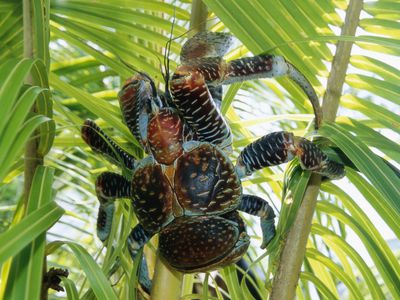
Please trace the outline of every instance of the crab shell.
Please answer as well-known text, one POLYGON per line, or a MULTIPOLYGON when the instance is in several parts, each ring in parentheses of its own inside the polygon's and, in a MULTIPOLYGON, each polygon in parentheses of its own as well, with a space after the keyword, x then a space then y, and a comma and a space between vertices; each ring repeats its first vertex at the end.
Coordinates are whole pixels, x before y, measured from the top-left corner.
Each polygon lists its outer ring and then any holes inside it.
MULTIPOLYGON (((245 232, 243 223, 238 214, 232 211, 236 209, 240 202, 242 191, 240 180, 236 174, 233 164, 224 152, 208 142, 183 142, 181 151, 177 151, 175 146, 170 154, 178 157, 171 163, 163 165, 156 160, 157 155, 151 155, 141 161, 134 171, 132 179, 132 204, 139 221, 146 230, 153 233, 160 232, 160 252, 170 265, 176 269, 187 272, 203 271, 236 261, 248 248, 248 238, 245 232)), ((153 141, 150 133, 149 142, 153 141)), ((167 158, 163 152, 162 159, 167 158)))

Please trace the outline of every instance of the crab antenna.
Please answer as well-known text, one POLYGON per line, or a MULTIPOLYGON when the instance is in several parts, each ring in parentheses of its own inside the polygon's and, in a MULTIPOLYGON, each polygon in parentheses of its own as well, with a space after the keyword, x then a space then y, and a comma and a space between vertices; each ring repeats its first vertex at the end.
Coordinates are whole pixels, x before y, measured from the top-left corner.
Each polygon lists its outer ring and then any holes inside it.
MULTIPOLYGON (((171 42, 181 38, 191 32, 195 30, 194 28, 191 28, 181 34, 171 39, 171 42)), ((218 19, 217 17, 213 17, 215 18, 211 18, 203 21, 199 23, 200 25, 204 23, 218 19)))
POLYGON ((129 69, 133 71, 141 74, 143 72, 141 72, 130 64, 124 60, 117 54, 115 54, 119 61, 125 66, 129 69))
POLYGON ((172 40, 172 37, 175 23, 176 19, 176 10, 174 6, 174 11, 173 20, 171 28, 169 40, 167 42, 165 46, 164 63, 165 75, 163 72, 163 75, 165 83, 165 93, 167 97, 170 97, 169 86, 169 81, 170 75, 169 70, 170 66, 170 62, 169 58, 172 40))

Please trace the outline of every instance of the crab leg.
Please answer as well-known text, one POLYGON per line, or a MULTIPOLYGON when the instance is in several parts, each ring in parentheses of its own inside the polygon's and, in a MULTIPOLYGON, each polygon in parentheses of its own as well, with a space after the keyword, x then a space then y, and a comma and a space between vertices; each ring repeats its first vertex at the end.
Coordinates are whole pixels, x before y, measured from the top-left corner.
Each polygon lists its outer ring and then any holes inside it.
MULTIPOLYGON (((198 33, 187 41, 182 47, 180 55, 181 65, 191 65, 196 64, 199 60, 204 61, 210 60, 214 60, 217 58, 222 58, 228 51, 232 43, 233 37, 229 33, 219 32, 210 32, 204 31, 198 33)), ((222 92, 222 86, 215 86, 208 84, 208 88, 213 100, 215 101, 218 108, 221 108, 222 92)))
MULTIPOLYGON (((104 241, 108 238, 111 228, 113 216, 115 208, 114 201, 118 198, 127 198, 131 196, 131 183, 119 174, 108 172, 104 172, 96 179, 96 191, 100 203, 97 224, 97 234, 100 240, 104 241)), ((140 224, 137 224, 131 232, 128 238, 128 248, 131 254, 132 259, 135 259, 138 252, 151 237, 143 228, 140 224)), ((151 282, 149 278, 147 263, 143 257, 141 263, 139 270, 139 283, 145 288, 148 293, 151 289, 151 282)))
POLYGON ((345 174, 344 165, 331 160, 313 143, 301 137, 297 137, 288 132, 281 131, 268 134, 245 147, 242 151, 237 161, 236 169, 240 177, 251 174, 256 170, 266 167, 272 166, 287 162, 297 156, 303 169, 312 171, 330 179, 337 179, 342 178, 345 174))
POLYGON ((315 125, 317 130, 319 126, 322 118, 322 110, 321 110, 318 98, 312 86, 305 76, 294 66, 288 62, 282 56, 266 55, 267 54, 250 57, 246 57, 228 62, 225 68, 227 68, 220 84, 230 84, 236 82, 254 79, 287 76, 295 82, 304 92, 308 97, 312 105, 315 115, 316 120, 315 125))
MULTIPOLYGON (((148 242, 153 234, 149 234, 143 227, 140 223, 134 227, 129 236, 127 240, 128 248, 133 261, 136 257, 140 249, 142 249, 144 245, 148 242)), ((139 282, 146 290, 149 293, 151 290, 152 283, 149 277, 148 271, 148 267, 146 261, 144 257, 142 257, 141 264, 139 268, 139 282)))
POLYGON ((113 216, 115 208, 114 203, 115 199, 120 198, 126 198, 130 197, 131 191, 131 187, 130 182, 121 175, 115 173, 109 172, 104 172, 97 177, 96 182, 96 191, 98 199, 100 203, 97 222, 97 234, 100 240, 104 241, 108 238, 111 228, 113 216))
POLYGON ((242 211, 249 214, 260 217, 260 220, 263 237, 261 248, 265 248, 269 243, 275 235, 275 222, 274 220, 275 216, 274 212, 272 208, 267 201, 257 196, 244 194, 239 205, 238 210, 242 211))
POLYGON ((107 135, 105 133, 94 121, 88 119, 84 123, 81 129, 81 134, 83 139, 90 147, 94 152, 99 153, 103 155, 111 162, 117 165, 122 166, 131 170, 134 168, 134 157, 129 154, 120 147, 107 135))

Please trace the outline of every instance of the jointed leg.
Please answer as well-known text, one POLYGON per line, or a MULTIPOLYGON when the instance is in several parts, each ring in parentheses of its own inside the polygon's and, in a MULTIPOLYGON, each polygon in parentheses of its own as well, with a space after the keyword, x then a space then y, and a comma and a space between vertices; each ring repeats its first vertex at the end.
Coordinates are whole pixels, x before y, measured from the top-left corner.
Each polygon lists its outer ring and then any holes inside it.
MULTIPOLYGON (((143 228, 141 224, 139 224, 134 227, 129 236, 127 242, 129 251, 134 261, 138 253, 149 240, 153 234, 149 233, 143 228)), ((149 277, 148 268, 146 261, 144 257, 141 258, 141 263, 139 267, 139 281, 142 286, 149 294, 151 290, 152 283, 149 277)))
POLYGON ((220 108, 221 110, 222 98, 223 90, 221 85, 217 86, 213 86, 209 85, 208 88, 211 96, 215 103, 219 110, 220 108))
POLYGON ((97 222, 97 234, 100 240, 104 241, 108 238, 111 228, 114 211, 115 207, 114 202, 117 198, 126 198, 130 196, 130 182, 121 175, 114 173, 109 172, 105 172, 97 177, 96 182, 96 191, 98 199, 100 203, 97 222))
POLYGON ((267 201, 259 197, 253 195, 249 195, 245 194, 242 198, 241 202, 238 208, 238 210, 245 212, 252 215, 260 217, 260 223, 262 231, 263 237, 261 248, 265 248, 269 243, 275 235, 275 222, 274 220, 275 216, 274 212, 272 208, 267 201))
POLYGON ((99 153, 103 155, 109 160, 113 163, 119 166, 122 166, 131 170, 134 168, 134 157, 129 154, 116 144, 109 136, 105 134, 103 130, 99 127, 91 120, 86 120, 84 124, 81 129, 81 134, 83 139, 90 147, 94 152, 99 153))
POLYGON ((277 56, 264 54, 253 57, 247 57, 227 62, 225 68, 226 70, 224 75, 220 84, 230 84, 236 82, 241 82, 246 80, 276 77, 287 76, 295 82, 304 92, 308 97, 313 107, 315 118, 315 126, 318 130, 322 117, 322 111, 320 107, 319 101, 314 89, 307 79, 297 68, 280 56, 277 56))
MULTIPOLYGON (((201 108, 205 105, 209 106, 208 99, 212 100, 217 86, 255 79, 286 76, 293 80, 305 93, 308 97, 313 107, 315 118, 315 128, 318 129, 322 119, 322 112, 317 95, 311 84, 303 74, 281 56, 265 55, 261 55, 253 57, 247 57, 227 62, 217 57, 207 57, 194 60, 188 65, 180 66, 176 71, 171 82, 171 90, 175 98, 175 103, 182 113, 189 116, 188 122, 194 123, 194 128, 202 128, 201 123, 197 124, 197 119, 209 112, 211 115, 211 107, 206 110, 201 108)), ((211 121, 217 120, 214 116, 211 121)))
MULTIPOLYGON (((108 238, 111 228, 115 205, 114 202, 117 198, 125 198, 130 197, 131 191, 131 183, 121 175, 109 172, 104 172, 96 179, 96 191, 100 204, 97 225, 97 233, 100 240, 104 241, 108 238)), ((139 250, 143 248, 144 244, 149 240, 152 235, 145 231, 139 223, 131 232, 127 241, 129 251, 133 260, 134 260, 139 250)), ((148 293, 151 289, 151 282, 149 278, 147 265, 145 260, 143 257, 139 269, 139 283, 145 288, 148 293)))
POLYGON ((330 179, 341 179, 345 174, 344 165, 331 160, 316 145, 304 138, 295 136, 291 133, 282 131, 269 134, 259 139, 245 147, 242 151, 236 165, 236 169, 240 177, 251 174, 254 171, 265 167, 272 166, 287 162, 297 156, 303 169, 317 173, 330 179))

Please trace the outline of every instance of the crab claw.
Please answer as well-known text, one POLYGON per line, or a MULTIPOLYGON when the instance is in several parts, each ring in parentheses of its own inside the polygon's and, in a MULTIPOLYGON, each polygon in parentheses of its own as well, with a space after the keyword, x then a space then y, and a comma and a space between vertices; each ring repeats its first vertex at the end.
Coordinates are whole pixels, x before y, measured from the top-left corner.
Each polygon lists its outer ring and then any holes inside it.
POLYGON ((262 249, 265 249, 270 242, 274 237, 276 232, 275 229, 275 225, 274 216, 271 218, 265 219, 261 219, 261 226, 263 237, 262 243, 261 246, 262 249))

